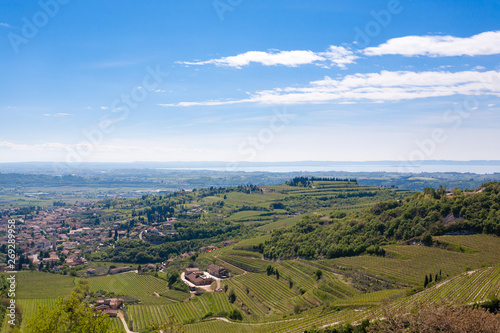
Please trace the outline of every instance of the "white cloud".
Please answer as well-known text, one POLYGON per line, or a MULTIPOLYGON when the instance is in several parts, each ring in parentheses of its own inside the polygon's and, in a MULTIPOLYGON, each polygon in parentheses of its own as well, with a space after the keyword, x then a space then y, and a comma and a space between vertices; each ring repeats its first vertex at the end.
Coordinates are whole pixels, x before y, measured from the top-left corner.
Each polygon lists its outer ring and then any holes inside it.
POLYGON ((272 66, 281 65, 291 67, 296 67, 300 65, 311 64, 315 64, 325 66, 335 65, 341 68, 345 68, 345 65, 352 63, 358 58, 353 52, 346 48, 339 46, 330 46, 327 51, 318 53, 308 50, 276 51, 271 52, 255 51, 250 51, 234 56, 230 56, 216 59, 212 59, 205 61, 196 61, 192 62, 184 61, 177 62, 186 65, 203 65, 212 64, 218 66, 224 66, 238 68, 249 65, 252 63, 259 63, 265 66, 272 66))
POLYGON ((251 102, 267 104, 295 104, 335 102, 340 103, 348 103, 356 101, 377 102, 407 100, 421 98, 450 96, 455 95, 492 95, 500 97, 500 72, 494 71, 480 72, 472 71, 454 72, 434 71, 424 72, 398 71, 393 72, 383 71, 379 73, 372 73, 348 75, 338 79, 327 77, 321 80, 311 82, 305 87, 290 87, 259 91, 255 93, 248 98, 239 100, 213 100, 198 102, 183 102, 172 104, 159 104, 163 106, 176 106, 180 107, 199 106, 212 106, 251 102))
POLYGON ((106 110, 110 108, 106 106, 105 106, 101 106, 100 109, 102 110, 106 110))
POLYGON ((241 100, 212 100, 200 102, 182 102, 178 103, 162 104, 158 104, 158 105, 166 107, 172 107, 179 106, 183 107, 198 106, 215 106, 224 105, 237 104, 247 102, 255 102, 255 100, 251 99, 245 99, 241 100))
POLYGON ((433 57, 444 56, 474 56, 500 54, 500 31, 489 31, 465 38, 450 36, 408 36, 391 39, 384 43, 378 46, 365 48, 362 53, 369 56, 396 54, 406 56, 416 56, 420 55, 433 57))
POLYGON ((0 22, 0 26, 7 27, 8 28, 12 28, 12 26, 8 25, 10 24, 0 22))
POLYGON ((354 63, 358 56, 354 55, 352 51, 343 47, 335 46, 330 46, 327 51, 319 54, 324 57, 329 61, 334 64, 343 69, 346 68, 346 64, 354 63))

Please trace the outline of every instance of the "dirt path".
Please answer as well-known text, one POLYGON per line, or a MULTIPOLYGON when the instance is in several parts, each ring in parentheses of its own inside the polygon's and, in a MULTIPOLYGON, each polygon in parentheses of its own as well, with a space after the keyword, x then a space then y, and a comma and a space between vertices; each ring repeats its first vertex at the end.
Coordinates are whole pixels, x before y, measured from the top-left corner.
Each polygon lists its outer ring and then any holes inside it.
POLYGON ((228 318, 219 317, 215 317, 212 319, 219 320, 220 320, 225 322, 234 324, 251 325, 263 325, 279 323, 287 322, 292 321, 302 320, 304 318, 298 318, 290 319, 279 321, 275 321, 259 323, 240 322, 237 322, 226 319, 228 318))
POLYGON ((127 324, 125 320, 122 312, 118 312, 117 317, 121 320, 123 325, 126 332, 127 333, 135 333, 137 332, 130 331, 127 324))

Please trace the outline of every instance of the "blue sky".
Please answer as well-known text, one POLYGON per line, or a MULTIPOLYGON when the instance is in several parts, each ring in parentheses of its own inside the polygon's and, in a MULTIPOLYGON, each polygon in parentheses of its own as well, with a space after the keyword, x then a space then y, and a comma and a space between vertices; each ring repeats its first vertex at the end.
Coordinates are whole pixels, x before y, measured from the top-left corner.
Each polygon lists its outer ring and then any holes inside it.
POLYGON ((447 159, 451 160, 500 159, 500 20, 500 3, 492 1, 419 1, 400 0, 374 1, 211 0, 205 1, 127 1, 59 0, 19 1, 1 0, 0 8, 0 162, 29 161, 121 161, 278 161, 323 160, 342 161, 447 159))

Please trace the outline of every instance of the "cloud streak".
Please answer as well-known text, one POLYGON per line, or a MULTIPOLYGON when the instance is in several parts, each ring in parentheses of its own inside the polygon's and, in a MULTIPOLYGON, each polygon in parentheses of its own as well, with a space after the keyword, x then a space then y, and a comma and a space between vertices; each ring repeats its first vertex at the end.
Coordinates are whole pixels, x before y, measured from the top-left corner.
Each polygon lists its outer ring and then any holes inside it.
POLYGON ((197 102, 184 102, 169 104, 160 104, 161 106, 170 107, 215 106, 243 103, 287 104, 327 103, 334 102, 338 103, 365 102, 379 102, 408 100, 421 98, 438 97, 457 95, 492 95, 500 97, 500 72, 494 71, 479 72, 475 71, 452 72, 434 71, 421 72, 401 71, 382 71, 378 73, 371 73, 348 75, 337 79, 333 79, 327 76, 320 80, 310 82, 306 87, 289 87, 258 91, 246 99, 234 100, 213 100, 197 102))
POLYGON ((351 50, 340 46, 331 46, 324 52, 320 52, 316 53, 309 50, 299 50, 271 52, 255 51, 250 51, 234 56, 225 57, 203 61, 180 61, 176 63, 187 65, 207 65, 211 64, 217 66, 239 68, 250 65, 252 63, 258 63, 265 66, 275 66, 280 65, 290 67, 297 67, 301 65, 314 64, 328 67, 334 65, 344 69, 346 64, 354 63, 354 60, 358 58, 351 50))
POLYGON ((485 32, 465 38, 450 36, 408 36, 391 39, 384 43, 378 46, 365 48, 362 53, 367 56, 395 55, 412 56, 446 57, 449 56, 476 56, 500 54, 500 31, 485 32))

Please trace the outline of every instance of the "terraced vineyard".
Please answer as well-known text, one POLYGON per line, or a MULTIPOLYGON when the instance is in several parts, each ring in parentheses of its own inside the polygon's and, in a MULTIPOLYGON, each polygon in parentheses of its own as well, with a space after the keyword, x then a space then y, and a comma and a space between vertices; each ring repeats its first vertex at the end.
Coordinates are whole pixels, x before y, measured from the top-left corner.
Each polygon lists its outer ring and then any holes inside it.
POLYGON ((269 220, 276 216, 288 215, 287 210, 278 209, 270 212, 266 211, 242 211, 235 213, 230 216, 230 219, 235 222, 256 221, 264 221, 269 220))
POLYGON ((118 295, 128 295, 140 299, 145 304, 167 304, 173 302, 166 298, 156 296, 155 293, 162 294, 168 290, 167 282, 161 279, 148 275, 142 275, 131 272, 114 275, 110 275, 101 277, 89 278, 90 288, 90 292, 93 293, 102 290, 113 292, 118 295))
POLYGON ((224 293, 207 293, 199 296, 180 303, 165 305, 134 305, 128 306, 128 310, 129 318, 133 320, 134 326, 134 330, 142 329, 147 327, 153 323, 160 323, 166 321, 170 314, 174 314, 177 320, 183 323, 187 323, 200 320, 209 313, 216 315, 227 315, 233 308, 224 293))
MULTIPOLYGON (((500 295, 500 265, 464 273, 438 284, 410 297, 404 297, 391 303, 390 308, 413 306, 420 303, 439 302, 444 300, 456 303, 469 303, 487 300, 488 295, 500 295)), ((292 316, 279 322, 258 324, 244 323, 228 323, 220 321, 209 321, 185 326, 186 332, 209 332, 216 329, 224 329, 228 332, 301 332, 311 327, 322 327, 345 321, 353 322, 366 318, 370 318, 374 315, 378 316, 382 313, 368 308, 362 309, 353 308, 340 311, 316 308, 310 311, 305 315, 292 316)), ((404 296, 404 290, 385 290, 378 292, 358 295, 345 301, 345 305, 349 304, 356 305, 378 304, 382 300, 388 300, 404 296)))
MULTIPOLYGON (((248 269, 264 271, 269 264, 280 272, 280 279, 265 273, 245 272, 229 265, 231 270, 241 274, 220 282, 236 292, 235 304, 228 303, 228 292, 208 293, 186 300, 187 293, 168 290, 166 281, 147 275, 128 273, 89 279, 91 292, 103 289, 120 295, 128 295, 141 299, 143 304, 127 306, 129 317, 133 322, 133 329, 137 331, 155 323, 164 322, 171 313, 183 324, 187 332, 210 332, 223 329, 230 332, 300 332, 313 326, 319 327, 347 320, 352 321, 372 316, 381 301, 392 301, 392 307, 402 307, 420 303, 437 302, 444 300, 460 303, 472 303, 485 300, 492 295, 500 296, 500 265, 462 273, 465 267, 497 260, 498 254, 487 250, 500 245, 497 237, 481 235, 468 236, 441 236, 440 240, 472 249, 466 252, 452 251, 434 247, 391 245, 385 248, 392 254, 388 257, 365 256, 318 261, 296 260, 286 260, 275 262, 259 259, 260 254, 239 249, 235 249, 231 246, 222 249, 219 258, 248 269), (424 272, 436 274, 441 268, 444 276, 449 273, 452 277, 409 297, 404 297, 408 289, 393 289, 364 293, 350 286, 348 277, 337 274, 336 267, 349 265, 364 268, 371 272, 419 285, 424 272), (212 317, 226 317, 235 308, 240 309, 244 316, 243 322, 226 322, 212 317), (316 281, 315 271, 322 268, 322 278, 316 281), (294 315, 295 306, 307 310, 294 315), (155 296, 155 292, 162 294, 169 298, 155 296), (348 307, 340 311, 335 306, 348 307), (290 289, 289 280, 294 283, 290 289), (451 275, 458 271, 458 276, 451 275)), ((53 303, 55 298, 43 298, 50 294, 44 291, 38 299, 21 299, 20 303, 26 314, 34 311, 36 302, 53 303)), ((69 287, 73 285, 73 278, 60 276, 69 287)), ((116 319, 111 319, 114 327, 121 329, 121 323, 116 319)), ((40 273, 41 279, 54 277, 54 275, 40 273)), ((25 275, 24 280, 29 279, 31 275, 25 275)), ((30 278, 39 278, 36 274, 30 278)))
POLYGON ((166 292, 161 295, 169 299, 177 301, 182 301, 190 297, 190 295, 189 293, 176 290, 170 290, 166 292))
POLYGON ((238 256, 249 257, 259 259, 261 259, 262 255, 259 253, 250 251, 242 250, 235 250, 231 249, 224 251, 225 256, 226 255, 233 255, 238 256))
POLYGON ((237 297, 237 304, 244 309, 247 314, 251 316, 251 319, 262 319, 270 314, 271 309, 260 301, 260 299, 254 293, 250 294, 246 292, 247 287, 242 283, 236 279, 230 279, 223 282, 223 284, 227 285, 230 289, 234 291, 237 297))
POLYGON ((367 255, 354 257, 348 257, 331 260, 325 260, 325 262, 330 262, 342 266, 350 266, 360 268, 379 275, 388 277, 399 281, 416 285, 423 285, 425 274, 436 274, 441 270, 443 275, 453 276, 459 274, 467 269, 478 267, 482 265, 493 265, 500 262, 500 251, 491 251, 491 249, 496 249, 500 248, 500 237, 485 235, 473 235, 471 236, 449 236, 435 237, 444 241, 451 241, 457 244, 462 244, 476 251, 475 253, 452 251, 434 247, 397 245, 392 245, 384 247, 390 255, 385 257, 376 257, 367 255))
POLYGON ((281 261, 280 263, 274 266, 280 271, 280 275, 290 280, 299 285, 305 289, 312 289, 316 285, 316 281, 313 277, 314 273, 311 273, 307 271, 305 272, 303 268, 304 266, 299 264, 297 261, 281 261))
POLYGON ((323 312, 315 310, 307 316, 301 315, 292 316, 282 320, 265 323, 246 323, 226 322, 218 320, 213 320, 183 326, 187 332, 201 332, 205 333, 214 332, 218 330, 222 330, 233 333, 254 332, 259 333, 282 332, 301 332, 314 326, 320 327, 334 323, 346 321, 355 321, 364 317, 368 313, 365 311, 357 311, 350 309, 342 311, 328 310, 323 312))
POLYGON ((227 193, 223 195, 218 194, 214 196, 204 197, 202 202, 209 203, 223 201, 227 212, 226 219, 236 222, 250 222, 257 221, 267 223, 258 228, 263 231, 269 231, 285 225, 291 225, 298 222, 301 218, 287 218, 291 212, 300 212, 305 213, 320 209, 339 209, 356 210, 368 207, 381 200, 400 199, 412 193, 411 191, 400 189, 361 185, 354 182, 338 181, 314 181, 311 187, 298 186, 276 185, 262 187, 262 192, 258 190, 250 193, 245 193, 237 191, 227 193), (285 208, 270 209, 270 204, 280 202, 284 204, 285 208), (273 221, 275 216, 279 217, 280 221, 273 221), (244 204, 249 208, 242 211, 244 204))
POLYGON ((263 302, 271 308, 283 313, 288 313, 291 309, 285 306, 285 300, 295 297, 296 295, 292 290, 283 283, 279 282, 274 276, 268 276, 264 274, 249 273, 244 275, 233 278, 243 285, 247 287, 263 302))
POLYGON ((264 272, 269 264, 270 263, 260 259, 250 257, 246 257, 234 255, 225 255, 225 254, 218 257, 221 259, 237 267, 246 271, 257 272, 264 272))
POLYGON ((230 264, 218 258, 214 258, 214 263, 220 266, 222 266, 230 270, 231 274, 236 275, 240 275, 245 273, 245 271, 240 268, 230 264))
POLYGON ((405 296, 407 289, 389 289, 385 290, 377 291, 369 293, 361 293, 354 296, 353 297, 335 301, 335 305, 343 306, 348 305, 377 305, 381 303, 379 302, 394 300, 405 296))
POLYGON ((487 300, 491 296, 500 296, 500 264, 498 266, 480 269, 463 273, 459 275, 449 279, 429 288, 421 293, 410 297, 406 302, 421 302, 425 303, 445 301, 468 304, 487 300))

